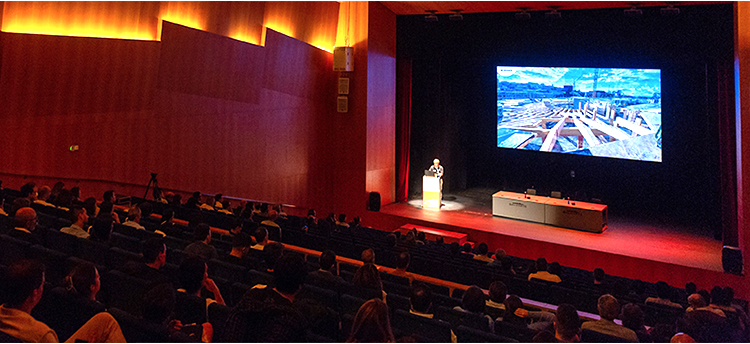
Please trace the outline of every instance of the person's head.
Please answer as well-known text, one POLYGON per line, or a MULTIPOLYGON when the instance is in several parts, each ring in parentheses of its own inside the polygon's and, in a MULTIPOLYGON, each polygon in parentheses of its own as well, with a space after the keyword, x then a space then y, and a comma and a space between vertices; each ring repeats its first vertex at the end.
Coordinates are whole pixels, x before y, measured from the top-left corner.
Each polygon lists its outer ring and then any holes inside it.
POLYGON ((166 246, 163 240, 159 238, 152 238, 143 242, 142 247, 142 252, 144 263, 156 266, 154 267, 159 268, 166 263, 166 246))
POLYGON ((497 260, 501 260, 508 255, 504 249, 497 249, 495 253, 495 259, 497 260))
POLYGON ((95 241, 104 242, 109 242, 111 234, 113 230, 114 226, 114 222, 111 216, 98 216, 94 221, 91 231, 91 236, 95 241))
POLYGON ((76 187, 71 188, 71 195, 74 200, 76 200, 80 199, 80 187, 76 186, 76 187))
POLYGON ((62 189, 59 194, 55 199, 53 203, 54 204, 59 207, 70 208, 73 203, 74 198, 70 190, 64 189, 62 189))
POLYGON ((31 207, 32 202, 27 198, 23 198, 19 197, 14 200, 11 205, 11 210, 9 214, 11 216, 15 216, 18 210, 23 209, 21 208, 31 207))
POLYGON ((283 257, 284 251, 284 245, 278 242, 273 242, 264 246, 263 253, 264 260, 268 269, 274 270, 280 258, 283 257))
POLYGON ((108 190, 103 193, 103 202, 114 203, 115 201, 115 195, 114 190, 108 190))
POLYGON ((256 241, 256 243, 263 245, 267 244, 267 240, 268 232, 266 228, 262 226, 260 226, 255 230, 254 237, 256 241))
POLYGON ((724 295, 723 288, 719 286, 714 286, 711 290, 710 294, 711 304, 720 305, 722 305, 724 299, 724 295))
POLYGON ((667 283, 663 281, 658 281, 655 286, 657 294, 658 297, 662 299, 670 299, 672 295, 673 292, 672 287, 667 284, 667 283))
POLYGON ((390 323, 388 307, 382 300, 377 299, 373 299, 364 303, 360 308, 354 317, 349 337, 346 342, 369 343, 378 343, 395 342, 390 323))
POLYGON ((501 266, 501 270, 506 271, 511 271, 513 262, 511 257, 506 255, 500 259, 501 266))
POLYGON ((712 302, 711 295, 708 291, 704 289, 701 289, 696 292, 703 298, 703 299, 707 305, 711 304, 712 302))
POLYGON ((82 206, 86 209, 88 217, 94 216, 96 213, 96 199, 93 197, 89 197, 82 202, 82 206))
POLYGON ((165 208, 162 213, 162 222, 165 222, 170 221, 174 219, 174 210, 170 208, 165 208))
POLYGON ((472 247, 470 243, 465 243, 462 247, 462 252, 467 253, 471 253, 472 251, 472 247))
POLYGON ((178 206, 182 204, 181 199, 182 201, 182 195, 180 194, 175 194, 171 200, 170 204, 177 205, 179 205, 178 206))
POLYGON ((352 279, 352 283, 356 286, 382 291, 382 281, 379 273, 377 269, 374 264, 365 264, 357 269, 352 279))
POLYGON ((176 296, 175 291, 171 284, 167 283, 163 283, 156 286, 146 292, 143 297, 142 312, 143 318, 147 323, 165 325, 168 319, 171 317, 175 307, 176 301, 176 296))
POLYGON ((215 202, 222 202, 223 195, 221 194, 216 194, 214 197, 215 202))
POLYGON ((199 201, 201 197, 201 192, 199 191, 197 191, 192 193, 192 198, 196 200, 197 201, 199 201))
POLYGON ((503 303, 507 295, 508 290, 506 285, 501 281, 495 281, 490 284, 489 290, 489 299, 497 303, 503 303))
POLYGON ((195 227, 194 232, 194 240, 197 241, 206 242, 210 242, 211 238, 211 232, 210 227, 208 224, 204 223, 200 223, 195 227))
POLYGON ((545 258, 540 257, 540 258, 537 259, 535 264, 537 272, 543 271, 547 271, 547 262, 545 258))
POLYGON ((339 214, 338 218, 338 222, 343 223, 347 222, 346 221, 346 215, 344 213, 340 213, 342 214, 339 214))
POLYGON ((268 219, 271 221, 273 221, 277 220, 278 216, 278 212, 274 211, 276 210, 272 210, 268 212, 268 219))
POLYGON ((555 262, 553 262, 548 265, 548 272, 552 274, 560 276, 562 272, 562 269, 559 263, 555 262))
POLYGON ((459 243, 457 242, 452 242, 449 247, 449 250, 452 256, 454 256, 458 255, 461 249, 461 247, 459 243))
POLYGON ((49 197, 51 193, 51 189, 49 186, 45 185, 41 187, 38 192, 37 197, 38 200, 46 201, 49 197))
POLYGON ((476 253, 479 255, 487 255, 488 251, 488 245, 485 243, 480 243, 477 247, 476 253))
POLYGON ((295 294, 299 291, 307 276, 307 271, 306 264, 302 255, 298 254, 285 254, 280 257, 277 262, 273 273, 275 280, 275 288, 280 292, 286 294, 295 294))
POLYGON ((635 331, 642 330, 645 324, 645 315, 642 309, 638 305, 631 303, 629 303, 622 307, 622 317, 621 315, 622 325, 625 327, 635 331))
POLYGON ((201 258, 194 256, 189 256, 183 260, 179 267, 179 277, 180 285, 188 294, 193 295, 198 293, 201 289, 206 278, 208 277, 207 272, 207 265, 201 258))
POLYGON ((387 247, 395 247, 397 243, 397 239, 395 235, 392 233, 390 234, 388 234, 385 239, 386 239, 386 243, 387 247))
POLYGON ((53 186, 51 190, 50 196, 52 196, 56 197, 64 187, 64 183, 60 181, 57 181, 53 186))
POLYGON ((422 313, 429 313, 432 306, 432 294, 431 290, 429 286, 423 283, 414 283, 410 291, 410 303, 411 309, 417 312, 422 313))
POLYGON ((396 261, 396 267, 399 269, 405 270, 408 268, 410 261, 410 255, 408 251, 403 251, 398 254, 396 261))
POLYGON ((670 339, 670 343, 695 343, 696 341, 690 335, 681 332, 676 334, 670 339))
POLYGON ((436 158, 433 160, 433 164, 435 167, 439 166, 440 162, 440 160, 436 158))
POLYGON ((686 294, 690 295, 695 293, 697 292, 697 288, 696 284, 692 282, 688 282, 685 286, 685 290, 686 294))
POLYGON ((260 212, 263 214, 267 214, 269 211, 269 207, 268 203, 262 203, 260 206, 260 212))
POLYGON ((320 267, 322 270, 326 270, 328 271, 332 269, 336 262, 336 255, 334 251, 330 250, 326 250, 321 253, 319 261, 320 267))
POLYGON ((569 304, 563 303, 557 307, 554 324, 555 331, 560 340, 567 342, 577 342, 581 329, 581 322, 575 307, 569 304))
POLYGON ((313 219, 316 215, 316 213, 314 209, 309 209, 307 215, 309 217, 313 217, 313 219))
POLYGON ((101 288, 100 275, 94 264, 87 262, 83 262, 76 266, 71 272, 66 279, 69 288, 71 288, 80 295, 91 300, 95 300, 96 295, 101 288))
POLYGON ((69 214, 70 220, 75 224, 82 226, 88 219, 89 218, 86 210, 83 206, 74 206, 70 209, 69 214))
POLYGON ((104 202, 100 204, 100 210, 98 215, 97 216, 111 215, 113 212, 113 203, 108 202, 104 202))
POLYGON ((593 271, 594 282, 603 282, 606 275, 603 269, 601 268, 595 268, 593 271))
POLYGON ((216 201, 214 197, 212 196, 209 195, 205 196, 205 201, 204 203, 210 206, 212 206, 214 205, 216 201))
POLYGON ((463 296, 462 301, 462 305, 465 310, 475 313, 484 313, 485 305, 485 295, 482 290, 482 289, 475 285, 471 285, 466 291, 463 296))
POLYGON ((506 308, 505 314, 512 314, 519 308, 523 308, 523 303, 519 297, 515 295, 510 295, 505 299, 504 304, 506 308))
POLYGON ((128 211, 127 218, 130 222, 131 221, 138 223, 140 222, 142 213, 140 207, 136 206, 131 206, 128 211))
POLYGON ((722 290, 724 291, 723 296, 724 296, 722 305, 725 306, 731 306, 731 304, 734 299, 734 291, 732 287, 727 286, 722 290))
POLYGON ((416 235, 417 241, 426 242, 426 234, 424 232, 420 232, 418 231, 416 235))
POLYGON ((696 309, 701 308, 706 306, 706 302, 700 294, 695 293, 690 295, 689 295, 687 300, 690 307, 694 309, 696 309))
POLYGON ((9 308, 22 309, 29 311, 35 307, 41 299, 43 292, 45 277, 45 267, 41 262, 34 260, 21 260, 10 265, 7 269, 3 281, 5 288, 5 306, 9 308))
POLYGON ((35 200, 37 196, 37 188, 35 183, 31 182, 24 185, 20 188, 20 197, 25 198, 27 198, 31 200, 35 200))
POLYGON ((36 228, 37 222, 37 215, 34 209, 30 207, 24 207, 19 209, 15 212, 14 219, 15 227, 24 228, 31 232, 36 228))
POLYGON ((609 294, 605 294, 599 297, 597 307, 600 317, 607 320, 614 320, 619 314, 620 310, 620 306, 618 300, 613 296, 609 294))
POLYGON ((252 245, 252 237, 242 232, 236 234, 232 240, 232 252, 236 252, 242 254, 239 256, 244 256, 249 250, 252 245))
POLYGON ((368 248, 363 251, 361 255, 361 260, 366 264, 374 264, 375 262, 375 252, 372 248, 368 248))

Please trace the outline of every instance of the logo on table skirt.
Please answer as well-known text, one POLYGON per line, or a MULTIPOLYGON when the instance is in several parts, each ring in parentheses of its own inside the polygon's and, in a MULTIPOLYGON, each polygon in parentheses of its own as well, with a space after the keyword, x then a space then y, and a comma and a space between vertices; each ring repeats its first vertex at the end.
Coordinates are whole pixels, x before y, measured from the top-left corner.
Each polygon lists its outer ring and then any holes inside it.
POLYGON ((511 202, 510 201, 509 206, 520 207, 526 208, 528 206, 520 202, 511 202))

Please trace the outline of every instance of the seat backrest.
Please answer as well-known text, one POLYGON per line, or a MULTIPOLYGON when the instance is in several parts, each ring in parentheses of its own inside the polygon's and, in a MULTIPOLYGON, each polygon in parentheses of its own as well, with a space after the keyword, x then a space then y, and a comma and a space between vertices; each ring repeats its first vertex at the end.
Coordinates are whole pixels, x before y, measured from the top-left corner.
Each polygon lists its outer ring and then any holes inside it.
POLYGON ((227 279, 232 279, 238 282, 244 282, 243 278, 247 277, 247 268, 242 266, 224 262, 216 259, 212 259, 207 262, 209 275, 216 276, 227 279))
POLYGON ((141 319, 123 310, 116 307, 112 307, 107 310, 117 321, 127 342, 132 343, 143 343, 147 342, 158 343, 163 343, 170 342, 170 339, 166 330, 155 324, 147 323, 141 319))
POLYGON ((393 326, 397 328, 397 332, 403 335, 413 334, 423 337, 430 342, 436 342, 447 343, 451 342, 451 327, 449 323, 438 319, 431 319, 412 314, 404 310, 399 310, 394 311, 394 319, 392 322, 393 326))
POLYGON ((497 335, 484 331, 479 330, 465 326, 461 325, 456 329, 455 334, 459 343, 518 343, 519 341, 514 339, 497 335))
POLYGON ((213 303, 208 306, 207 313, 208 320, 212 325, 214 333, 212 341, 216 343, 225 342, 224 337, 224 331, 227 319, 228 319, 231 312, 232 308, 217 303, 213 303))
POLYGON ((588 343, 622 343, 627 341, 620 337, 610 335, 591 330, 585 329, 581 329, 581 342, 588 343))

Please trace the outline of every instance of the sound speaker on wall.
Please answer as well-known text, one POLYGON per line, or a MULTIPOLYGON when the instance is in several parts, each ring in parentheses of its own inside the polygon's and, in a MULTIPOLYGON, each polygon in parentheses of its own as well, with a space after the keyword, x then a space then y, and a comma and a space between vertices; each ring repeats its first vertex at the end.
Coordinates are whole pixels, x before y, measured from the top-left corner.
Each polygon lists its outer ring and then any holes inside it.
POLYGON ((368 207, 367 209, 371 211, 378 211, 380 210, 381 200, 380 194, 377 192, 370 192, 369 195, 368 203, 368 207))
POLYGON ((334 47, 333 56, 333 70, 343 72, 349 72, 353 71, 353 47, 338 46, 340 47, 334 47))
POLYGON ((741 250, 739 248, 730 246, 723 246, 722 255, 722 260, 723 268, 725 272, 734 274, 741 275, 743 270, 743 262, 741 250))

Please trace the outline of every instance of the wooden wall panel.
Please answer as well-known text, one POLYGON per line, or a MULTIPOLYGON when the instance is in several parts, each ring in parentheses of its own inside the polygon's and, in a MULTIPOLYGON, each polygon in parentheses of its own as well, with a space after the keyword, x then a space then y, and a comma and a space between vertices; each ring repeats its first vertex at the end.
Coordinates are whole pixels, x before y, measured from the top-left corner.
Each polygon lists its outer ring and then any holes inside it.
POLYGON ((259 92, 263 75, 264 52, 262 47, 236 41, 232 39, 184 27, 164 21, 162 32, 161 56, 159 71, 159 87, 180 92, 251 103, 258 103, 259 92), (205 49, 208 45, 212 49, 205 49))
POLYGON ((266 3, 265 10, 264 25, 269 28, 312 45, 331 51, 336 40, 339 8, 339 2, 328 1, 324 2, 290 1, 271 1, 266 3))

